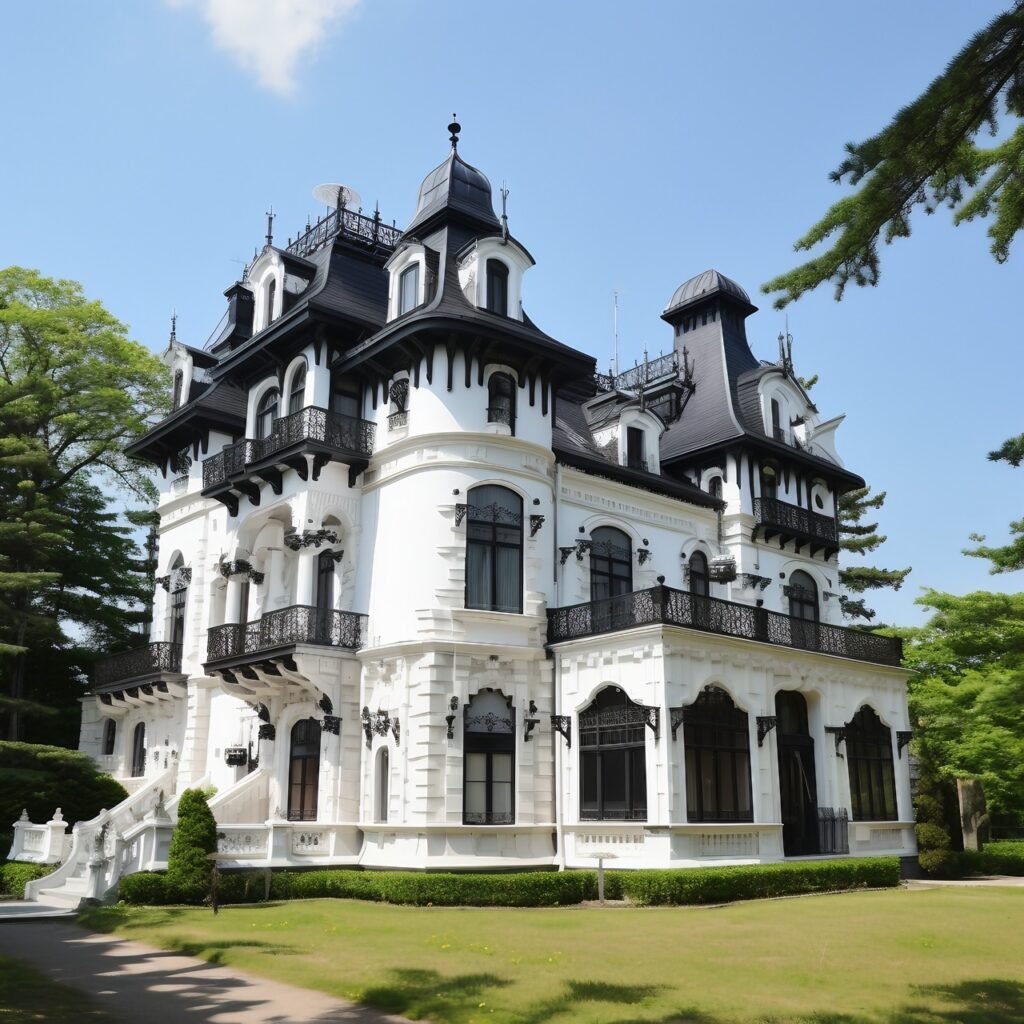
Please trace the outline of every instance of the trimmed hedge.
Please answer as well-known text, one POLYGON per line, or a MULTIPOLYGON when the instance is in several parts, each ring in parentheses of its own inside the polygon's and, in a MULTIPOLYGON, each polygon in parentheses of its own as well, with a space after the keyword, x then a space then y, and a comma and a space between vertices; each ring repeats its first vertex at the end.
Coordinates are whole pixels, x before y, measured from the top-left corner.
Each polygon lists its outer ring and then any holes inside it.
MULTIPOLYGON (((366 871, 341 868, 309 871, 279 871, 271 874, 271 900, 342 898, 422 906, 467 906, 532 907, 573 905, 598 898, 595 871, 535 872, 508 874, 473 874, 366 871)), ((893 887, 899 884, 900 871, 898 858, 867 858, 863 859, 712 868, 605 871, 606 899, 627 899, 638 905, 692 905, 856 889, 893 887)), ((157 905, 188 902, 187 895, 169 884, 165 874, 139 873, 122 878, 119 898, 127 903, 157 905)), ((221 872, 218 889, 219 904, 259 902, 265 897, 266 874, 260 871, 221 872)))
POLYGON ((24 862, 5 862, 0 865, 0 896, 20 900, 24 899, 25 884, 30 881, 47 876, 55 870, 57 865, 43 865, 24 862))
POLYGON ((958 855, 960 871, 961 875, 995 875, 1024 876, 1024 842, 1002 841, 986 844, 982 851, 964 851, 958 855))

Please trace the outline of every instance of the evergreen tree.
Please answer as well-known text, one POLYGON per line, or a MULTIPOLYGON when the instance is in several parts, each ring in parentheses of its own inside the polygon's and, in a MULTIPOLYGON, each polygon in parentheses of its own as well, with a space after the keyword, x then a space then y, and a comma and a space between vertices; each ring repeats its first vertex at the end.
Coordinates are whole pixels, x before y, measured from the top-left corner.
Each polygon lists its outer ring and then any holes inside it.
MULTIPOLYGON (((971 539, 979 543, 976 548, 965 550, 965 554, 990 560, 992 564, 991 573, 994 574, 1018 570, 1024 567, 1024 519, 1010 522, 1011 541, 1004 546, 992 547, 984 545, 985 536, 977 534, 972 535, 971 539)), ((1007 440, 999 449, 989 453, 988 458, 992 461, 1004 461, 1015 467, 1019 467, 1024 459, 1024 434, 1007 440)))
POLYGON ((217 834, 216 823, 203 791, 189 788, 183 792, 178 803, 178 822, 173 832, 168 855, 167 885, 185 903, 201 903, 210 893, 213 865, 207 856, 217 850, 217 834))
POLYGON ((139 584, 125 573, 137 552, 110 512, 108 495, 114 488, 151 501, 156 492, 145 470, 125 457, 123 446, 146 430, 146 419, 166 404, 167 371, 148 350, 127 338, 126 328, 97 303, 86 299, 77 283, 47 279, 35 271, 12 267, 0 271, 0 686, 0 717, 6 718, 8 737, 19 738, 25 712, 53 713, 36 693, 41 681, 29 669, 32 652, 47 657, 69 644, 61 624, 76 623, 86 642, 124 642, 139 611, 127 607, 140 596, 139 584))

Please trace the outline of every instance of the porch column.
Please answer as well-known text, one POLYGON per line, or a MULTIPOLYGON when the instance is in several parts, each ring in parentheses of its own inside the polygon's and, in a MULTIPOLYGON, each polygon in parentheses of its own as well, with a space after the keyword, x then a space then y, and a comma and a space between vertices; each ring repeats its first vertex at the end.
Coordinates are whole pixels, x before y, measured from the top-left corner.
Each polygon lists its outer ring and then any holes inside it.
POLYGON ((294 604, 311 606, 316 603, 314 594, 315 576, 314 566, 316 551, 304 549, 297 553, 297 590, 294 604))

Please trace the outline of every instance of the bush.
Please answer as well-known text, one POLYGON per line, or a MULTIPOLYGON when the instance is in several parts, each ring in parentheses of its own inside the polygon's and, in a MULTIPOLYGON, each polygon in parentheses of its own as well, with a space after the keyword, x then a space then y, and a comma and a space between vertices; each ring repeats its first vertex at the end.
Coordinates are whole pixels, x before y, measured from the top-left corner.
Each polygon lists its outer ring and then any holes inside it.
POLYGON ((57 865, 43 865, 20 862, 7 862, 0 864, 0 896, 20 900, 24 899, 24 892, 26 883, 50 874, 56 869, 57 865))
POLYGON ((138 872, 126 876, 121 879, 119 885, 119 899, 127 903, 156 906, 163 905, 176 902, 168 891, 166 876, 163 872, 138 872))
MULTIPOLYGON (((99 774, 92 759, 80 752, 63 748, 16 742, 0 741, 0 827, 5 830, 17 820, 24 808, 33 822, 42 823, 50 820, 57 806, 62 809, 64 819, 70 824, 91 819, 102 809, 112 807, 127 797, 127 791, 109 775, 99 774)), ((7 854, 8 847, 0 851, 0 856, 7 854)))
POLYGON ((1013 842, 1006 841, 989 843, 980 851, 963 851, 958 857, 960 871, 964 875, 999 875, 1024 876, 1024 842, 1013 842))
POLYGON ((207 855, 216 852, 217 844, 216 823, 203 792, 194 788, 183 792, 178 803, 178 822, 173 832, 168 857, 167 886, 178 898, 175 902, 202 903, 208 896, 213 865, 207 855))

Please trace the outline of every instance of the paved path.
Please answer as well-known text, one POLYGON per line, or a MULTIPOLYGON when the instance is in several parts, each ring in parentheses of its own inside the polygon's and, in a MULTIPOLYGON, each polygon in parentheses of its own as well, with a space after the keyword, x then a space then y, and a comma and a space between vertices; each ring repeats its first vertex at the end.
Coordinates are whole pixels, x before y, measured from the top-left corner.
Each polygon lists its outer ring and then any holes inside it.
POLYGON ((232 969, 212 966, 204 961, 108 935, 90 932, 63 920, 0 919, 0 954, 22 961, 59 982, 93 995, 98 1005, 127 1024, 149 1021, 155 1024, 365 1024, 409 1024, 404 1018, 389 1016, 337 1000, 325 994, 254 977, 232 969))

